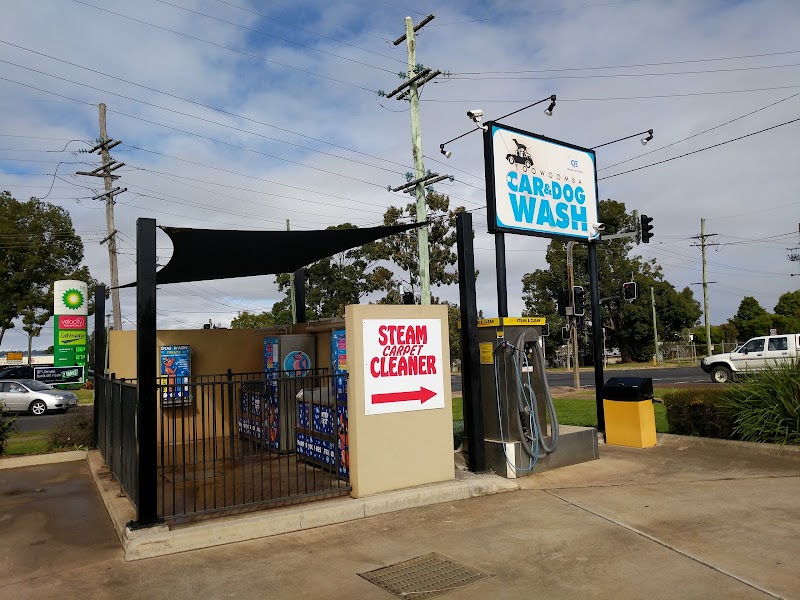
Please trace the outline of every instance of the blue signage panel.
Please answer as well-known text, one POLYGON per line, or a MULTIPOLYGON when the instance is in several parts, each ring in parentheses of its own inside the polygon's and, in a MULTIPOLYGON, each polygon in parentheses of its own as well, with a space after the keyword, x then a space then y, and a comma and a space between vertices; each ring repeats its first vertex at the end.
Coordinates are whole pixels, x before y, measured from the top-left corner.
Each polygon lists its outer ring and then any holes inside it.
POLYGON ((191 347, 187 345, 177 345, 175 346, 161 346, 160 351, 160 368, 161 378, 160 383, 162 407, 180 406, 191 402, 189 385, 191 358, 191 347))
POLYGON ((484 149, 486 165, 486 184, 488 215, 488 229, 491 234, 499 232, 588 241, 598 238, 598 204, 595 156, 594 151, 495 123, 488 123, 488 128, 484 133, 484 149))

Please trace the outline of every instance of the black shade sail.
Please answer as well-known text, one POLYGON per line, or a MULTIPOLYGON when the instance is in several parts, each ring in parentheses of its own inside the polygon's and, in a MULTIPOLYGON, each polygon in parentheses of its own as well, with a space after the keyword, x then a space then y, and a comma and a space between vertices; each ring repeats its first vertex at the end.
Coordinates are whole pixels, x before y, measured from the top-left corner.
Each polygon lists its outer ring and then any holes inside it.
MULTIPOLYGON (((347 250, 421 226, 424 222, 400 225, 364 228, 315 230, 307 231, 254 231, 194 229, 174 227, 161 227, 169 236, 173 244, 173 254, 168 264, 156 274, 156 284, 161 284, 213 280, 293 272, 309 264, 347 250)), ((135 287, 135 282, 120 287, 135 287)))

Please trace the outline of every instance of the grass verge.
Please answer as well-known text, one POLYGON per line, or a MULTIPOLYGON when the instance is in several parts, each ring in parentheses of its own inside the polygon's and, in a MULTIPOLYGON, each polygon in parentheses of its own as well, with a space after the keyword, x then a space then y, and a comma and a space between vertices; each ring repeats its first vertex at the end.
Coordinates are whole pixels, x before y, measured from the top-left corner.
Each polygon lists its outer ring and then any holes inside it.
POLYGON ((93 404, 94 400, 94 389, 89 389, 82 388, 74 391, 78 398, 79 405, 84 405, 93 404))
MULTIPOLYGON (((589 427, 597 427, 595 397, 593 392, 581 393, 567 397, 554 398, 554 404, 559 424, 589 427)), ((657 402, 654 406, 656 425, 656 431, 660 433, 668 433, 669 429, 664 405, 657 402)), ((453 421, 463 421, 463 398, 459 396, 453 396, 453 421)), ((660 394, 664 390, 659 390, 660 394)))
POLYGON ((17 434, 13 435, 9 440, 5 452, 5 456, 18 456, 32 454, 39 454, 47 452, 49 443, 45 431, 43 435, 35 436, 28 433, 23 435, 17 434))

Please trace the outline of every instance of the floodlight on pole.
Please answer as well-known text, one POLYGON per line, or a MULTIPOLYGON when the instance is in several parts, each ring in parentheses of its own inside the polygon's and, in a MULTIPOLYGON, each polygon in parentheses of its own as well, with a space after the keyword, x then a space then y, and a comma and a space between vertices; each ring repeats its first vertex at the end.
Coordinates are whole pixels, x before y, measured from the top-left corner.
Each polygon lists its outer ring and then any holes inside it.
MULTIPOLYGON (((467 116, 474 121, 477 129, 473 129, 440 144, 440 152, 449 159, 453 152, 445 150, 445 146, 478 130, 486 131, 489 126, 480 124, 483 117, 483 111, 479 109, 468 110, 467 116)), ((518 113, 532 107, 549 101, 550 103, 545 112, 546 116, 551 116, 556 103, 556 95, 554 94, 497 118, 488 122, 498 122, 503 119, 518 113)))
POLYGON ((626 140, 643 135, 647 134, 646 137, 641 139, 641 143, 645 145, 654 138, 654 129, 649 129, 644 131, 627 136, 594 146, 590 148, 592 150, 626 140))

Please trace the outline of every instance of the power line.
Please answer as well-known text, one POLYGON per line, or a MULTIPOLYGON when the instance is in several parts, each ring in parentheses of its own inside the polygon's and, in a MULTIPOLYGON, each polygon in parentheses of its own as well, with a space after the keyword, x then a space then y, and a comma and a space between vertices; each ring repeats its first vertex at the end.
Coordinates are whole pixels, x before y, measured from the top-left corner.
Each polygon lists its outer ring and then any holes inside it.
POLYGON ((628 68, 640 68, 647 67, 720 61, 735 60, 770 57, 791 54, 799 54, 800 50, 791 50, 778 52, 712 58, 692 59, 687 60, 629 64, 585 67, 542 69, 510 71, 493 71, 461 72, 453 73, 455 75, 509 74, 532 73, 560 72, 596 70, 606 70, 628 68))
POLYGON ((164 31, 232 52, 254 59, 304 73, 309 75, 369 92, 374 94, 374 91, 362 86, 310 71, 268 59, 258 55, 242 51, 181 32, 174 30, 116 12, 109 9, 96 6, 80 0, 73 0, 73 2, 126 19, 164 31))
MULTIPOLYGON (((279 20, 274 18, 247 8, 222 0, 216 0, 217 2, 257 16, 263 19, 267 20, 314 35, 318 36, 322 38, 346 45, 355 49, 398 62, 405 65, 405 61, 392 56, 386 55, 352 44, 351 43, 310 30, 285 21, 279 20)), ((319 20, 327 21, 325 18, 319 20)), ((338 26, 343 27, 343 26, 333 23, 338 26)), ((383 39, 376 35, 379 39, 383 39)))
POLYGON ((598 181, 637 171, 654 166, 699 153, 711 149, 733 142, 741 140, 780 127, 800 121, 800 117, 786 122, 782 123, 757 131, 753 132, 731 139, 677 156, 666 159, 653 163, 618 173, 605 176, 597 179, 598 181))
MULTIPOLYGON (((140 150, 155 155, 225 173, 268 183, 288 188, 347 201, 364 205, 364 204, 381 208, 385 210, 384 206, 368 202, 354 200, 340 196, 278 182, 259 177, 193 161, 183 158, 170 155, 152 150, 136 147, 134 147, 140 150)), ((154 170, 141 167, 134 167, 134 169, 151 172, 159 172, 154 170)), ((326 205, 324 202, 304 200, 308 202, 322 205, 326 205)), ((383 188, 379 184, 369 184, 383 188)), ((174 175, 176 178, 182 176, 174 175)), ((359 207, 360 211, 365 209, 359 207)), ((214 183, 200 181, 204 183, 214 183)), ((327 204, 330 206, 338 206, 334 205, 327 204)))
POLYGON ((747 71, 798 67, 800 63, 790 63, 790 64, 727 68, 687 71, 660 72, 644 73, 625 73, 603 74, 571 75, 536 76, 461 76, 453 73, 448 80, 454 81, 517 80, 543 80, 566 79, 597 79, 673 76, 747 71))
MULTIPOLYGON (((408 165, 390 160, 285 128, 180 96, 91 68, 21 46, 1 39, 1 43, 65 64, 125 83, 222 114, 288 133, 327 145, 409 169, 408 165)), ((71 83, 123 98, 135 102, 219 126, 242 132, 287 145, 317 152, 346 160, 345 158, 334 154, 330 154, 294 143, 261 134, 187 113, 107 90, 86 85, 80 82, 64 78, 13 63, 8 63, 23 69, 26 69, 71 83)), ((37 88, 33 88, 47 93, 51 93, 74 102, 84 103, 84 102, 37 88)), ((142 118, 115 111, 130 118, 142 118)))
POLYGON ((309 50, 317 52, 343 60, 382 71, 392 73, 393 71, 346 57, 311 46, 280 37, 263 31, 228 21, 218 17, 174 4, 165 0, 154 0, 157 2, 197 15, 223 23, 249 32, 254 33, 271 38, 309 50))
MULTIPOLYGON (((133 190, 139 189, 156 194, 160 194, 163 197, 150 196, 146 194, 136 194, 138 196, 163 200, 169 198, 180 200, 185 204, 198 207, 217 210, 223 212, 227 212, 227 210, 192 202, 182 197, 163 193, 140 185, 128 185, 133 190)), ((185 182, 178 182, 183 186, 193 188, 217 196, 225 197, 234 200, 253 205, 263 209, 274 209, 279 207, 270 206, 256 201, 229 195, 192 185, 185 182)), ((315 213, 300 211, 293 208, 280 207, 288 212, 309 215, 319 215, 318 211, 315 213)), ((259 217, 263 220, 284 223, 284 218, 279 218, 259 217)), ((317 224, 328 223, 330 221, 318 221, 300 220, 296 222, 317 224)), ((250 216, 247 214, 229 212, 238 216, 250 216)))
POLYGON ((626 163, 675 145, 682 142, 704 134, 724 126, 752 115, 798 96, 800 96, 800 91, 787 97, 747 113, 724 122, 720 124, 676 141, 661 147, 628 159, 604 167, 598 170, 598 172, 626 163))
MULTIPOLYGON (((626 4, 640 1, 638 0, 615 0, 617 1, 606 2, 559 9, 552 9, 527 13, 528 16, 533 16, 552 13, 559 13, 577 10, 583 10, 622 4, 626 4)), ((438 26, 446 26, 491 21, 500 18, 498 15, 494 17, 487 17, 479 19, 466 20, 443 23, 439 23, 438 26)))
MULTIPOLYGON (((687 97, 728 94, 761 92, 768 91, 795 89, 800 88, 800 85, 791 85, 789 86, 781 86, 735 90, 729 90, 702 92, 694 92, 670 94, 665 94, 634 96, 600 97, 578 98, 563 98, 559 97, 558 102, 582 102, 605 101, 639 100, 658 99, 666 99, 680 97, 687 97)), ((466 99, 421 99, 421 102, 454 103, 481 103, 485 104, 494 103, 518 104, 519 100, 488 100, 466 99)))

